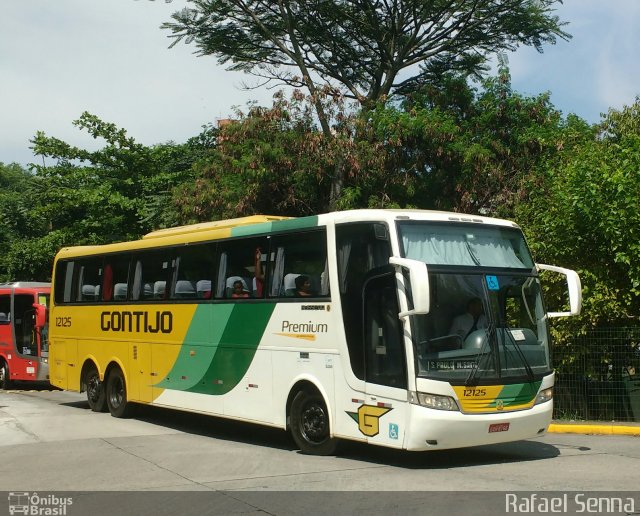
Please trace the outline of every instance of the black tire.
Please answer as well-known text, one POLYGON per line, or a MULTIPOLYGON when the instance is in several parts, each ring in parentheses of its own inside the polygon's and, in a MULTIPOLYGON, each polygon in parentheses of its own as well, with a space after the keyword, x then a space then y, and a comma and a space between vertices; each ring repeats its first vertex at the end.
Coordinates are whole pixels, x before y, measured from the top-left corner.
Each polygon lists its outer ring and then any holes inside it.
POLYGON ((97 412, 106 412, 108 408, 107 403, 104 382, 101 382, 97 369, 92 366, 85 372, 84 381, 88 403, 92 411, 97 412))
POLYGON ((328 412, 323 397, 317 392, 300 391, 294 398, 291 406, 290 419, 290 428, 293 439, 303 454, 314 455, 332 455, 336 452, 338 443, 336 439, 330 437, 330 425, 328 412))
POLYGON ((6 390, 10 389, 12 387, 12 383, 10 379, 10 374, 8 366, 6 362, 2 362, 0 366, 0 388, 6 390))
POLYGON ((120 418, 126 418, 131 416, 133 411, 133 407, 132 403, 127 401, 126 383, 122 372, 117 366, 109 374, 106 383, 106 400, 109 411, 113 417, 120 418))

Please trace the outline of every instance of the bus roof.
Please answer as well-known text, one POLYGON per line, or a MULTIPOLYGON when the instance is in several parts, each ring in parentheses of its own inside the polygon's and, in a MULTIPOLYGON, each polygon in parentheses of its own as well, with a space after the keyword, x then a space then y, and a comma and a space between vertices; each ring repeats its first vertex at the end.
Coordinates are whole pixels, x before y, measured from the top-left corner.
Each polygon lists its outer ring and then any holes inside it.
POLYGON ((0 289, 15 289, 19 288, 26 289, 45 289, 50 288, 51 284, 46 282, 39 282, 17 281, 19 282, 0 283, 0 289))
POLYGON ((291 219, 291 217, 284 217, 264 215, 254 215, 245 217, 218 221, 214 221, 163 229, 157 230, 144 235, 142 239, 158 238, 186 234, 190 234, 218 229, 231 228, 255 224, 291 219))
POLYGON ((69 247, 59 250, 58 259, 73 256, 88 256, 96 254, 111 253, 130 250, 147 249, 243 236, 260 235, 298 229, 309 229, 332 222, 337 223, 345 223, 363 221, 375 221, 391 223, 406 220, 441 222, 481 223, 501 226, 518 227, 515 223, 506 220, 448 212, 426 210, 378 209, 364 209, 329 213, 320 215, 295 218, 266 215, 256 215, 240 218, 208 222, 157 230, 144 235, 140 240, 102 245, 69 247))

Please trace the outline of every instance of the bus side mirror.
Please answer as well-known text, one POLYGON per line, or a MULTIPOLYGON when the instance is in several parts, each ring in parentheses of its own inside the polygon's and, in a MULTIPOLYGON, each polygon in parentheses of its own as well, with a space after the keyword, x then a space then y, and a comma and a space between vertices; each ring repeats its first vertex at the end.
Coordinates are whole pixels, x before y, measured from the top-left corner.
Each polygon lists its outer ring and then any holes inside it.
POLYGON ((46 324, 46 318, 47 308, 43 305, 37 304, 39 303, 35 303, 32 305, 35 311, 35 322, 34 324, 36 328, 43 328, 46 324))
POLYGON ((569 303, 570 311, 566 312, 550 312, 546 315, 550 318, 575 316, 580 314, 582 302, 582 295, 581 282, 579 276, 575 271, 555 266, 540 264, 536 264, 537 271, 546 270, 558 273, 565 276, 569 295, 569 303))
POLYGON ((398 257, 389 257, 389 263, 402 268, 408 270, 413 303, 413 309, 399 313, 399 317, 402 318, 412 315, 428 314, 430 310, 430 292, 428 271, 427 266, 424 262, 398 257))

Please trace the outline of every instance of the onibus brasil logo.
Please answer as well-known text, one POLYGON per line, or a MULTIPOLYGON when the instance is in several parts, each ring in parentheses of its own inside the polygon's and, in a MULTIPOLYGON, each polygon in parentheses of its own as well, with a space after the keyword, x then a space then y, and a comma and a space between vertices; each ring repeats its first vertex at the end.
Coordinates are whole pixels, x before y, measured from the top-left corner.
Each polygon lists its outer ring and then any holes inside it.
POLYGON ((36 492, 31 493, 27 492, 9 492, 8 496, 9 510, 10 515, 22 514, 36 516, 63 516, 67 515, 67 507, 73 504, 72 497, 60 497, 53 494, 40 495, 36 492))

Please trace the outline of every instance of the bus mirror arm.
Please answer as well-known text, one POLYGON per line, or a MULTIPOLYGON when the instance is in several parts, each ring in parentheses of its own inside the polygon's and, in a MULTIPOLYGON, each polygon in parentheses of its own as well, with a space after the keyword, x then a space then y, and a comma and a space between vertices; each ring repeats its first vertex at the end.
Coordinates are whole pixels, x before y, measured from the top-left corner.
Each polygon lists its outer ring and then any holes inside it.
POLYGON ((399 313, 399 317, 404 318, 413 315, 429 314, 430 308, 430 297, 429 278, 427 266, 424 262, 398 257, 390 257, 388 263, 408 270, 413 303, 413 309, 399 313))
POLYGON ((582 293, 581 282, 578 274, 573 270, 555 266, 542 264, 536 264, 537 271, 546 270, 558 273, 564 275, 566 279, 569 295, 570 312, 550 312, 546 315, 550 318, 575 316, 580 314, 582 302, 582 293))
POLYGON ((35 311, 35 328, 43 328, 46 324, 46 310, 47 310, 45 306, 37 303, 35 303, 32 305, 35 311))

